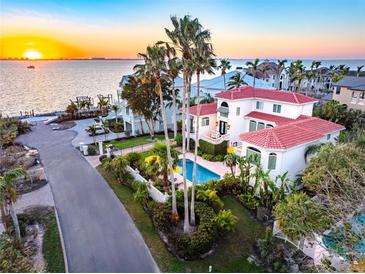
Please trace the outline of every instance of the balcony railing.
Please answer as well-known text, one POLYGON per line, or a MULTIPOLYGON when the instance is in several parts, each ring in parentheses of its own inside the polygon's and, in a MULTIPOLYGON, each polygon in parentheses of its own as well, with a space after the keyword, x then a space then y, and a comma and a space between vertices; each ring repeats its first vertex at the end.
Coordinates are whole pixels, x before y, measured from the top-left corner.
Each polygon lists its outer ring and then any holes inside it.
POLYGON ((219 132, 215 131, 211 131, 209 135, 204 135, 200 138, 202 139, 213 144, 218 144, 229 139, 229 134, 227 134, 221 135, 219 132))

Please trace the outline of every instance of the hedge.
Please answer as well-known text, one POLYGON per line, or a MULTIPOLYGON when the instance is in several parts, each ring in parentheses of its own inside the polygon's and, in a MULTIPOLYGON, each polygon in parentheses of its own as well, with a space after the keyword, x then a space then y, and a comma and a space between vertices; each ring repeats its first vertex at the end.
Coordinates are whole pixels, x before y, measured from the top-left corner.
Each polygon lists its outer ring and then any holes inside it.
POLYGON ((218 144, 212 144, 204 140, 199 140, 199 146, 202 153, 214 155, 226 155, 227 151, 227 147, 228 143, 227 141, 223 141, 222 143, 218 144))

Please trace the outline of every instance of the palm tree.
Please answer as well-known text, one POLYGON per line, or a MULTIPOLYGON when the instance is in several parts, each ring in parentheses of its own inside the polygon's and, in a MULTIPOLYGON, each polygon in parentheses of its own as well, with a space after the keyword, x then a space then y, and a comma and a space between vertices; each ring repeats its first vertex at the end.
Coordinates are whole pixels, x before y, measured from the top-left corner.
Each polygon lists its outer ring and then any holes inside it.
POLYGON ((103 127, 105 142, 107 139, 107 134, 110 132, 109 127, 109 123, 107 119, 103 119, 102 122, 102 129, 103 127))
MULTIPOLYGON (((153 155, 158 156, 159 162, 159 163, 163 177, 165 191, 169 191, 168 190, 169 185, 168 182, 169 162, 166 143, 160 142, 156 142, 158 143, 155 143, 152 149, 152 151, 153 155)), ((178 154, 176 150, 172 148, 171 147, 170 154, 171 152, 171 157, 173 161, 173 167, 175 168, 176 164, 178 161, 178 154)))
POLYGON ((6 208, 8 208, 12 219, 15 231, 17 241, 20 241, 21 237, 18 219, 14 208, 14 204, 17 199, 17 193, 13 183, 15 179, 27 175, 23 168, 17 168, 8 171, 3 174, 3 176, 0 176, 0 204, 1 214, 4 219, 5 216, 6 208))
POLYGON ((258 66, 260 61, 261 60, 257 58, 253 61, 250 61, 246 62, 246 67, 247 65, 251 73, 253 78, 254 78, 253 81, 253 87, 255 87, 255 82, 257 74, 258 70, 259 72, 258 66))
POLYGON ((87 129, 87 130, 93 138, 93 141, 96 146, 96 136, 95 138, 97 131, 97 129, 95 125, 93 124, 94 125, 90 125, 87 129))
POLYGON ((311 71, 306 71, 305 73, 305 77, 307 80, 307 84, 306 95, 308 95, 308 93, 311 89, 311 82, 313 78, 314 80, 314 73, 311 71))
POLYGON ((361 73, 362 68, 363 70, 364 65, 359 66, 357 68, 357 72, 356 73, 357 77, 360 77, 361 73))
POLYGON ((221 71, 221 75, 223 76, 224 82, 224 86, 225 90, 227 89, 226 84, 226 80, 225 76, 228 69, 229 70, 231 67, 230 61, 227 59, 222 59, 220 65, 218 67, 221 71))
POLYGON ((279 84, 280 82, 280 77, 282 72, 285 68, 285 63, 288 61, 285 59, 283 60, 277 60, 277 64, 275 68, 276 76, 276 89, 279 90, 280 88, 279 84))
POLYGON ((112 106, 112 109, 115 115, 115 122, 118 122, 118 119, 117 114, 119 110, 119 106, 115 104, 115 105, 112 106))
POLYGON ((322 77, 320 69, 319 71, 318 69, 321 64, 321 61, 317 61, 313 60, 310 67, 310 72, 312 72, 308 75, 311 76, 311 80, 316 80, 317 78, 317 82, 319 82, 321 77, 322 77))
POLYGON ((97 104, 99 108, 103 115, 105 113, 106 109, 107 109, 109 104, 108 100, 101 95, 99 95, 98 98, 99 100, 97 104))
POLYGON ((196 73, 197 79, 197 113, 195 123, 196 127, 195 132, 195 138, 194 161, 192 179, 191 205, 190 216, 190 223, 195 226, 195 190, 197 171, 197 164, 198 144, 198 140, 200 124, 199 118, 200 114, 200 77, 201 73, 214 74, 213 68, 217 67, 214 59, 214 55, 212 45, 203 41, 196 41, 195 48, 192 55, 194 69, 196 73))
POLYGON ((232 176, 235 176, 234 167, 238 164, 239 158, 235 153, 227 153, 229 154, 225 155, 224 160, 225 164, 230 168, 232 176))
POLYGON ((270 64, 268 63, 263 63, 263 65, 262 63, 260 67, 259 65, 259 70, 262 74, 262 76, 265 80, 267 77, 267 72, 271 70, 272 69, 270 64))
POLYGON ((228 88, 229 90, 234 89, 236 89, 244 85, 248 85, 247 84, 244 80, 242 74, 238 72, 239 73, 234 74, 233 76, 229 78, 228 84, 228 88))
POLYGON ((145 62, 145 74, 147 71, 147 77, 153 77, 156 82, 156 91, 159 95, 161 112, 163 123, 165 137, 166 147, 168 162, 170 173, 170 179, 172 187, 172 215, 177 218, 178 215, 176 203, 175 184, 175 180, 173 170, 173 163, 171 155, 170 140, 168 135, 166 115, 164 102, 161 85, 161 81, 162 73, 167 70, 165 59, 167 52, 166 48, 161 45, 157 44, 152 47, 148 46, 145 54, 138 54, 143 58, 145 62))
POLYGON ((204 97, 201 98, 200 103, 202 104, 213 103, 215 100, 215 98, 210 95, 212 94, 208 93, 206 93, 205 92, 204 97))
MULTIPOLYGON (((182 63, 183 81, 182 110, 182 127, 183 143, 182 147, 183 161, 183 174, 184 196, 184 232, 186 233, 190 232, 188 200, 188 192, 186 180, 186 119, 189 118, 189 106, 190 82, 192 74, 191 67, 192 53, 195 41, 208 41, 210 38, 210 32, 207 30, 203 30, 202 27, 197 18, 193 19, 187 15, 179 19, 175 16, 171 16, 171 20, 173 25, 173 30, 165 29, 167 35, 174 45, 177 50, 181 52, 182 63)), ((189 139, 190 134, 188 130, 187 136, 189 139)))
POLYGON ((303 75, 304 69, 304 68, 301 60, 296 60, 296 61, 291 63, 289 69, 289 71, 290 85, 294 85, 293 87, 294 91, 299 90, 301 82, 304 78, 304 73, 303 75), (297 85, 295 87, 295 83, 296 81, 297 85))
POLYGON ((173 100, 172 104, 173 110, 173 116, 174 134, 174 138, 176 138, 177 132, 177 107, 176 98, 175 81, 178 76, 181 69, 181 64, 177 58, 173 58, 168 60, 168 69, 166 73, 170 77, 172 84, 172 92, 173 100))

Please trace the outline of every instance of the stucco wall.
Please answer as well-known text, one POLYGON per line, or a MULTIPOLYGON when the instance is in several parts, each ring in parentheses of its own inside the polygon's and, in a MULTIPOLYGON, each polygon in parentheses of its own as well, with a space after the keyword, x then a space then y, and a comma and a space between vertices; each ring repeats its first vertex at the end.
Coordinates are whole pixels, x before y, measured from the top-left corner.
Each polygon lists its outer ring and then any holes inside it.
POLYGON ((336 87, 334 90, 333 96, 333 100, 339 101, 342 104, 346 104, 350 108, 357 109, 365 111, 365 100, 359 98, 360 94, 364 91, 354 91, 344 87, 341 87, 340 94, 336 94, 336 87), (354 92, 356 98, 352 98, 352 93, 354 92))

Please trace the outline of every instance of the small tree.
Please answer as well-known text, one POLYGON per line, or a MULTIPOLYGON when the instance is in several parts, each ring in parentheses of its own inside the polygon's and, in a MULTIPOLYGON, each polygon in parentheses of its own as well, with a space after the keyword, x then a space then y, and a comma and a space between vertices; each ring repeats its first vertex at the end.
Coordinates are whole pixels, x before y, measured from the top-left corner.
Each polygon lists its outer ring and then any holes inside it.
POLYGON ((90 125, 87 129, 87 130, 93 138, 93 141, 96 146, 96 137, 97 129, 95 125, 93 124, 94 125, 90 125))
MULTIPOLYGON (((10 213, 13 223, 17 240, 20 241, 21 237, 20 235, 20 231, 18 219, 14 208, 14 204, 17 199, 17 193, 13 183, 15 179, 26 175, 26 172, 21 168, 17 168, 6 172, 0 178, 0 199, 1 215, 5 218, 5 213, 8 209, 10 213)), ((6 224, 6 222, 3 223, 6 224)))
POLYGON ((231 232, 235 230, 237 223, 238 218, 232 214, 231 210, 221 210, 215 218, 214 220, 216 223, 219 231, 223 233, 231 232))
POLYGON ((119 122, 118 121, 118 116, 119 106, 118 105, 114 105, 113 104, 112 109, 115 115, 115 123, 119 122))

